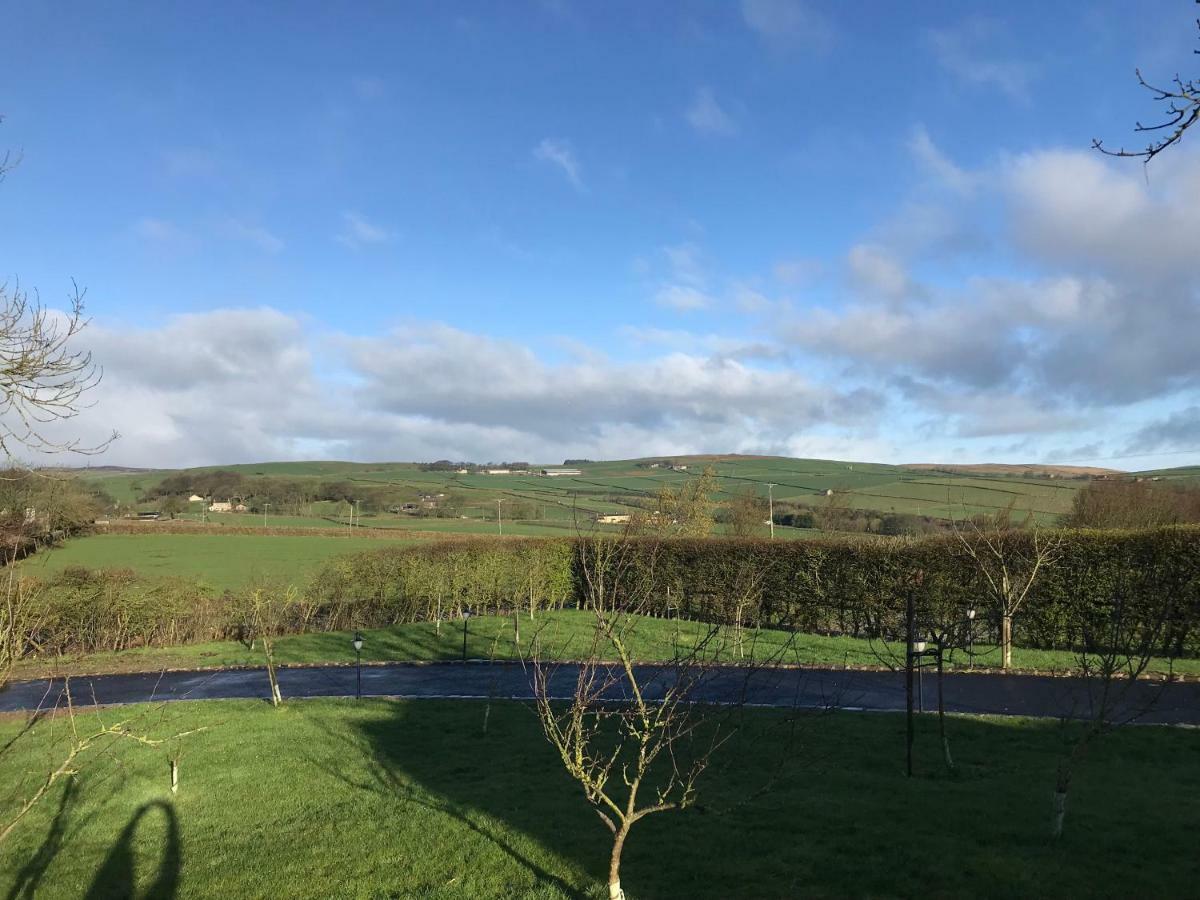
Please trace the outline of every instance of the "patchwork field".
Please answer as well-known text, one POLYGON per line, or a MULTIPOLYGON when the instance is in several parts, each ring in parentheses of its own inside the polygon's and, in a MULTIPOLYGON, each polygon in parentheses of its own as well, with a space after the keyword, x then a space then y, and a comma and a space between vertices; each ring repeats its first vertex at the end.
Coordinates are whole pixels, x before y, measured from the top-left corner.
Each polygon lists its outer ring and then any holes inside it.
MULTIPOLYGON (((748 486, 764 498, 773 482, 775 499, 817 506, 834 501, 852 508, 947 519, 1011 508, 1046 525, 1070 508, 1073 495, 1087 480, 1075 471, 1056 472, 1052 467, 996 467, 998 471, 949 470, 821 460, 739 456, 672 457, 670 461, 688 467, 686 472, 650 467, 648 459, 579 463, 580 476, 490 475, 423 471, 417 464, 317 462, 265 463, 220 467, 247 476, 282 476, 313 481, 339 479, 368 488, 387 488, 407 499, 440 492, 455 498, 454 519, 430 520, 409 516, 367 515, 360 520, 363 526, 477 532, 496 530, 496 500, 520 505, 528 516, 524 521, 504 523, 513 534, 562 533, 597 515, 630 513, 638 501, 651 498, 662 485, 677 487, 710 464, 716 471, 719 491, 714 499, 727 500, 748 486)), ((84 477, 124 504, 137 506, 141 493, 171 473, 166 471, 118 472, 83 472, 84 477)), ((328 501, 311 504, 305 516, 268 516, 267 524, 290 524, 297 527, 324 527, 349 520, 349 503, 328 501)), ((211 515, 210 520, 235 517, 211 515)))
MULTIPOLYGON (((528 706, 491 703, 486 734, 484 703, 296 700, 277 710, 257 702, 189 702, 146 711, 143 724, 156 736, 203 728, 180 742, 149 750, 126 741, 103 745, 23 820, 5 846, 0 888, 8 896, 300 897, 602 898, 610 837, 566 774, 528 706), (169 793, 166 760, 181 750, 180 789, 169 793)), ((794 739, 785 743, 777 712, 748 711, 744 734, 729 744, 701 787, 696 810, 650 816, 634 827, 625 852, 621 878, 632 900, 750 897, 949 897, 1190 896, 1200 875, 1193 839, 1200 793, 1200 733, 1160 727, 1129 728, 1096 745, 1075 776, 1064 837, 1055 844, 1047 838, 1055 767, 1062 745, 1059 726, 1051 722, 951 717, 948 728, 959 771, 945 773, 933 720, 918 721, 916 778, 903 777, 904 717, 845 713, 801 719, 794 739)), ((3 813, 43 776, 63 724, 46 721, 23 736, 24 719, 0 721, 0 742, 21 751, 0 756, 0 780, 13 787, 3 813)))

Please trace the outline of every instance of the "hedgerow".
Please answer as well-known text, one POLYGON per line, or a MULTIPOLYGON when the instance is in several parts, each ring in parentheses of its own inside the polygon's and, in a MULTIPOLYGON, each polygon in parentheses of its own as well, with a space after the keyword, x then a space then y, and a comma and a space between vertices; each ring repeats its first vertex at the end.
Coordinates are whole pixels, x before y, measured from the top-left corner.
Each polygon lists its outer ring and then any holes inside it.
MULTIPOLYGON (((980 570, 956 535, 920 539, 791 541, 740 539, 632 539, 616 563, 607 555, 614 603, 626 595, 651 598, 639 610, 649 615, 834 634, 896 637, 904 632, 906 600, 911 596, 922 625, 960 622, 969 608, 977 610, 976 625, 985 631, 999 624, 980 570), (651 580, 653 591, 634 590, 651 580)), ((589 539, 530 539, 500 542, 458 540, 413 547, 386 546, 330 559, 304 589, 291 591, 279 627, 293 632, 375 627, 456 617, 465 612, 526 614, 587 604, 586 568, 602 556, 587 552, 589 539)), ((1040 572, 1014 622, 1014 642, 1020 646, 1051 649, 1075 648, 1089 619, 1101 614, 1116 591, 1142 611, 1165 610, 1169 619, 1162 633, 1163 654, 1197 656, 1200 631, 1200 527, 1181 526, 1129 531, 1062 531, 1048 535, 1056 544, 1055 559, 1040 572)), ((32 584, 38 613, 27 644, 32 653, 74 653, 211 640, 245 633, 245 597, 235 593, 214 594, 182 579, 149 579, 124 571, 69 569, 53 580, 32 584)), ((1033 533, 1016 533, 1008 545, 1016 557, 1032 545, 1033 533)), ((284 585, 256 585, 257 589, 283 592, 284 585)))

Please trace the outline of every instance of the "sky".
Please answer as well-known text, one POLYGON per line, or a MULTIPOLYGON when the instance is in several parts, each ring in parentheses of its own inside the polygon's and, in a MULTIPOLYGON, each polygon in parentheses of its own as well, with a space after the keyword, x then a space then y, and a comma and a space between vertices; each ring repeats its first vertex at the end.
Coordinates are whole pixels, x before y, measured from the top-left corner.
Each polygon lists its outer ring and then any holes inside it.
POLYGON ((814 0, 671 3, 512 0, 508 2, 10 4, 5 12, 6 64, 0 83, 0 148, 20 161, 0 185, 0 279, 59 310, 75 282, 85 289, 90 324, 76 341, 104 370, 80 415, 47 427, 52 438, 97 444, 113 429, 121 435, 102 455, 61 462, 169 467, 287 459, 554 461, 713 452, 892 462, 1056 462, 1138 469, 1200 463, 1200 133, 1145 165, 1096 153, 1091 140, 1140 147, 1132 126, 1157 114, 1134 69, 1153 81, 1200 70, 1193 2, 826 2, 814 0))

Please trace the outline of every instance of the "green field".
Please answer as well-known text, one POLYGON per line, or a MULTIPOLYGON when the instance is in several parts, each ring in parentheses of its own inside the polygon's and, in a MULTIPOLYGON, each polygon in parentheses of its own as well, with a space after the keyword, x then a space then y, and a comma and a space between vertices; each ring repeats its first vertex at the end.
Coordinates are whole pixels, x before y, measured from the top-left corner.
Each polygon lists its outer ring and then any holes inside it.
POLYGON ((238 589, 258 577, 300 584, 325 560, 341 554, 372 549, 376 543, 314 535, 283 536, 187 534, 98 534, 70 539, 60 546, 38 553, 21 564, 22 571, 35 575, 53 575, 70 566, 80 566, 91 569, 131 569, 140 574, 193 579, 216 589, 238 589))
MULTIPOLYGON (((663 485, 675 487, 697 474, 706 464, 715 467, 720 491, 715 499, 728 499, 748 485, 765 498, 768 483, 775 483, 774 498, 819 506, 827 501, 827 491, 852 508, 944 518, 999 511, 1010 506, 1048 524, 1070 508, 1072 497, 1085 480, 994 474, 967 475, 878 464, 770 457, 716 456, 675 458, 689 469, 685 472, 646 468, 639 459, 579 464, 581 476, 491 475, 422 471, 417 464, 320 462, 266 463, 222 467, 250 476, 272 475, 311 480, 342 479, 372 487, 389 486, 401 497, 417 498, 423 493, 450 492, 462 500, 454 514, 467 516, 468 524, 441 525, 450 530, 484 530, 495 527, 495 500, 524 503, 534 511, 534 520, 512 525, 514 533, 542 533, 572 528, 578 520, 590 521, 595 515, 630 513, 633 498, 649 498, 663 485)), ((139 493, 169 475, 169 471, 84 473, 85 477, 128 505, 136 502, 139 493)), ((327 518, 345 518, 349 508, 345 503, 313 503, 312 515, 293 518, 292 524, 328 527, 327 518)), ((411 517, 366 516, 363 525, 376 526, 430 528, 436 520, 411 517)))
MULTIPOLYGON (((727 627, 711 637, 708 626, 697 622, 642 618, 637 619, 629 637, 631 654, 640 661, 668 661, 691 652, 698 641, 704 641, 705 657, 719 662, 734 663, 752 659, 796 665, 847 666, 902 665, 901 648, 858 638, 769 631, 745 631, 740 649, 733 631, 727 627)), ((467 657, 473 659, 517 660, 528 656, 536 638, 541 656, 548 659, 579 659, 588 656, 594 631, 594 615, 586 611, 565 610, 540 613, 532 623, 527 617, 475 616, 466 621, 467 657)), ((54 660, 26 659, 17 665, 15 677, 25 679, 56 673, 102 673, 111 672, 263 665, 263 654, 233 640, 164 648, 141 648, 54 660)), ((365 630, 362 658, 365 662, 434 661, 457 660, 463 657, 463 621, 444 621, 440 628, 426 622, 365 630)), ((353 661, 350 632, 321 632, 280 637, 275 646, 276 659, 280 664, 347 663, 353 661)), ((1014 648, 1013 661, 1015 669, 1064 672, 1076 669, 1079 661, 1070 652, 1014 648)), ((950 667, 998 667, 999 649, 982 643, 974 646, 975 658, 970 662, 961 653, 950 661, 950 667)), ((1200 675, 1200 659, 1155 660, 1150 665, 1151 672, 1200 675)), ((604 655, 614 659, 616 654, 605 648, 604 655)))
MULTIPOLYGON (((484 735, 482 703, 312 700, 287 703, 282 709, 245 701, 177 703, 146 713, 147 727, 160 736, 206 725, 183 742, 179 794, 167 790, 167 749, 142 749, 127 741, 102 749, 20 824, 3 848, 0 887, 10 897, 244 897, 601 898, 610 838, 542 736, 528 706, 493 703, 484 735)), ((744 735, 729 744, 702 786, 697 810, 651 816, 635 826, 623 857, 622 880, 631 900, 794 897, 1180 897, 1194 895, 1200 872, 1194 841, 1200 793, 1200 732, 1151 726, 1124 730, 1096 745, 1074 777, 1065 835, 1056 845, 1047 838, 1054 771, 1062 739, 1056 722, 951 717, 948 727, 959 771, 944 772, 932 718, 919 721, 916 778, 903 777, 904 717, 845 713, 801 719, 795 743, 782 744, 778 713, 749 710, 744 735)), ((57 758, 46 749, 63 726, 46 721, 0 754, 5 816, 57 758)), ((0 722, 0 747, 17 737, 25 722, 12 718, 0 722)))

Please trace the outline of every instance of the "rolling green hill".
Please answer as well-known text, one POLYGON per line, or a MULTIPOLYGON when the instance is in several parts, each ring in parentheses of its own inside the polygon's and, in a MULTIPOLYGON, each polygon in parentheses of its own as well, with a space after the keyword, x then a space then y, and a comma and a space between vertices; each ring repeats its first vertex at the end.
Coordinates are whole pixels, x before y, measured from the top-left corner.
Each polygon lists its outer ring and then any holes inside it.
MULTIPOLYGON (((651 498, 663 485, 677 487, 711 464, 717 473, 718 501, 727 500, 748 487, 764 498, 771 483, 775 500, 786 508, 789 503, 815 507, 835 504, 857 510, 914 515, 940 520, 1012 508, 1047 525, 1070 507, 1075 491, 1087 481, 1089 473, 1051 467, 983 466, 976 467, 896 466, 871 463, 733 455, 714 455, 603 461, 577 464, 581 475, 549 477, 533 474, 496 475, 429 471, 414 463, 355 463, 332 461, 270 462, 213 467, 189 471, 231 470, 243 475, 283 477, 316 483, 337 479, 384 492, 398 503, 438 492, 453 498, 455 518, 442 520, 436 530, 475 531, 495 527, 496 500, 519 504, 527 516, 523 523, 513 523, 512 533, 550 533, 573 529, 576 523, 600 515, 628 513, 651 498), (687 470, 679 472, 655 463, 669 462, 687 470)), ((83 471, 80 475, 127 506, 137 504, 142 494, 173 471, 83 471)), ((327 501, 311 503, 304 517, 270 516, 273 525, 323 526, 348 520, 349 503, 327 501)), ((363 525, 390 528, 413 527, 414 517, 380 512, 362 517, 363 525)), ((1200 477, 1200 467, 1149 473, 1165 478, 1200 477)))

